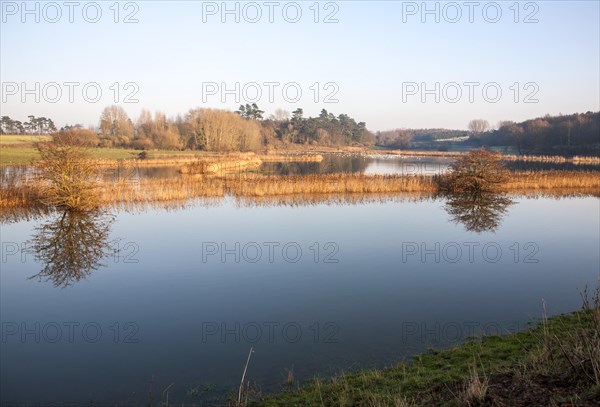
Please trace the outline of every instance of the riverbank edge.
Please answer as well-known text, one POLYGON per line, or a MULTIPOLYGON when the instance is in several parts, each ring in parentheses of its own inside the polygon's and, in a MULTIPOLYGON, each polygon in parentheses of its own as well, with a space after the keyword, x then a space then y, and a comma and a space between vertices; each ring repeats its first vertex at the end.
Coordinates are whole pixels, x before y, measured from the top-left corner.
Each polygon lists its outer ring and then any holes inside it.
POLYGON ((314 378, 307 384, 249 401, 247 405, 255 407, 288 406, 521 406, 555 405, 584 406, 600 405, 600 384, 597 380, 599 358, 595 361, 583 356, 597 358, 600 336, 600 313, 596 297, 595 306, 579 311, 533 321, 527 330, 500 336, 473 338, 462 344, 448 349, 431 349, 414 357, 408 362, 381 369, 368 369, 327 378, 314 378))
MULTIPOLYGON (((105 166, 111 167, 123 165, 154 166, 176 165, 189 163, 208 158, 217 159, 230 156, 241 155, 254 155, 266 161, 313 161, 315 156, 331 154, 352 155, 371 157, 383 156, 451 158, 457 158, 465 155, 466 151, 395 150, 360 147, 348 147, 342 148, 318 146, 309 147, 303 146, 297 148, 264 150, 253 152, 223 152, 184 150, 142 150, 111 148, 90 148, 93 157, 105 166)), ((39 158, 39 154, 36 148, 32 146, 24 147, 0 144, 0 166, 25 166, 34 164, 39 158)), ((600 156, 575 156, 571 157, 540 155, 517 155, 501 153, 503 161, 546 162, 584 164, 600 164, 600 156)))

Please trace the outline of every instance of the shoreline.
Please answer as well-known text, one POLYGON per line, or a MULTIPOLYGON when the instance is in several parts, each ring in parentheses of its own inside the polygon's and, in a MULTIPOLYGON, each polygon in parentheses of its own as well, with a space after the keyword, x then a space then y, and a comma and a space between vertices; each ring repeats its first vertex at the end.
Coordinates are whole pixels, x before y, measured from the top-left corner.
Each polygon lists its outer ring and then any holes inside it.
POLYGON ((546 318, 545 314, 528 329, 499 336, 480 336, 449 348, 432 349, 414 356, 407 362, 403 362, 381 369, 364 369, 327 378, 316 377, 303 385, 293 383, 279 392, 254 398, 250 388, 248 406, 258 407, 315 405, 322 406, 486 406, 509 405, 513 406, 550 405, 592 406, 600 404, 600 310, 597 289, 593 301, 585 300, 583 310, 546 318))
MULTIPOLYGON (((94 148, 90 149, 94 158, 103 166, 107 167, 126 166, 164 166, 189 164, 196 161, 213 160, 218 161, 238 157, 254 157, 266 162, 319 162, 323 159, 322 155, 353 155, 373 158, 379 156, 414 157, 457 158, 463 156, 467 152, 447 152, 420 150, 394 150, 376 149, 364 147, 305 147, 292 149, 276 149, 251 152, 221 152, 185 150, 181 151, 153 150, 138 150, 114 148, 94 148), (147 154, 147 158, 143 159, 138 158, 143 153, 147 154)), ((545 155, 517 155, 500 153, 503 161, 563 163, 600 165, 600 156, 575 156, 569 157, 545 155)), ((39 157, 36 149, 32 147, 22 149, 8 145, 0 146, 0 167, 15 166, 31 166, 39 157)))

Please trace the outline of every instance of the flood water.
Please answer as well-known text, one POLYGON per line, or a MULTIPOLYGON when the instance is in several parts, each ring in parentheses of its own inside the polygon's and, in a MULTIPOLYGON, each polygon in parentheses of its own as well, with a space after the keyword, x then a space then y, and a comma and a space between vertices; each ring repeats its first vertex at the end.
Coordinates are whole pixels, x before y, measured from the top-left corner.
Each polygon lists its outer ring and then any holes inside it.
POLYGON ((600 199, 595 197, 563 198, 514 198, 488 209, 437 199, 285 205, 255 205, 228 197, 206 204, 197 201, 176 209, 150 209, 89 215, 57 214, 2 225, 2 257, 0 289, 2 401, 25 404, 78 403, 146 405, 150 380, 155 402, 165 399, 167 387, 171 402, 209 405, 230 392, 236 392, 250 348, 254 349, 246 377, 266 391, 280 390, 290 368, 298 380, 366 367, 384 367, 433 346, 448 346, 478 335, 502 333, 526 328, 529 320, 542 316, 542 299, 550 315, 577 310, 581 305, 579 290, 598 285, 600 273, 600 199))
MULTIPOLYGON (((357 173, 385 175, 391 174, 402 175, 434 175, 446 171, 455 159, 451 157, 375 155, 344 154, 323 154, 323 160, 319 162, 265 162, 258 168, 247 171, 275 175, 298 175, 344 173, 357 173)), ((144 178, 163 179, 178 177, 181 166, 177 165, 159 166, 154 167, 147 165, 124 169, 119 168, 107 170, 106 178, 115 179, 125 178, 135 180, 144 178)), ((600 171, 600 165, 588 164, 541 162, 508 161, 504 163, 507 168, 513 170, 553 170, 576 171, 600 171)), ((25 166, 2 166, 0 170, 0 186, 7 186, 31 176, 31 169, 25 166)))

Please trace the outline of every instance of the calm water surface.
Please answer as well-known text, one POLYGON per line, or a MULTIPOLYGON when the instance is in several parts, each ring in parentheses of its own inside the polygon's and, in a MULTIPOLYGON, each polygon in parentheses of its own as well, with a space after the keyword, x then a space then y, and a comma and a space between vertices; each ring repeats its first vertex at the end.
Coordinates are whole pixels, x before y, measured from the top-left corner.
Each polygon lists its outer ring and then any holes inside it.
MULTIPOLYGON (((414 174, 433 175, 446 171, 455 158, 449 157, 373 155, 368 156, 351 154, 323 154, 323 160, 319 162, 265 162, 258 168, 250 171, 268 174, 283 175, 298 175, 340 173, 357 173, 385 175, 390 174, 409 175, 414 174)), ((166 179, 180 176, 180 166, 160 166, 156 167, 142 166, 137 168, 119 169, 110 170, 106 177, 110 179, 125 178, 135 180, 143 178, 166 179)), ((600 171, 600 165, 565 163, 508 161, 504 163, 506 167, 512 170, 557 170, 580 171, 600 171)), ((24 166, 2 166, 0 170, 0 185, 9 186, 32 175, 31 169, 24 166)))
POLYGON ((388 365, 432 346, 447 346, 465 340, 468 335, 491 334, 525 328, 529 319, 541 316, 543 298, 551 315, 580 308, 579 290, 598 285, 600 265, 600 199, 590 197, 565 199, 517 199, 502 212, 481 215, 481 211, 448 206, 443 200, 373 202, 348 205, 251 206, 226 198, 210 205, 192 204, 177 210, 152 209, 136 213, 122 212, 89 218, 57 214, 41 219, 2 225, 2 271, 0 275, 0 316, 2 321, 1 372, 2 401, 21 403, 81 402, 144 404, 151 378, 156 401, 170 384, 170 401, 207 403, 237 388, 248 351, 255 348, 246 377, 267 391, 280 389, 289 368, 299 380, 363 367, 388 365))

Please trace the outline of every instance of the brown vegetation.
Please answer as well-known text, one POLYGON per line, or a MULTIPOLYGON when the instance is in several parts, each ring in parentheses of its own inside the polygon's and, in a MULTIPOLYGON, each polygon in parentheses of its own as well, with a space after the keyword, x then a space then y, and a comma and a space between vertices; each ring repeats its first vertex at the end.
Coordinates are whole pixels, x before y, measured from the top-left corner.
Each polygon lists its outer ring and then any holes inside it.
MULTIPOLYGON (((438 192, 438 176, 433 177, 418 175, 391 175, 331 174, 300 176, 282 176, 245 173, 230 173, 216 176, 198 175, 164 179, 121 180, 116 182, 102 182, 97 190, 96 203, 102 205, 157 202, 176 202, 205 197, 220 197, 228 194, 241 198, 246 197, 264 199, 285 197, 294 201, 299 197, 300 201, 323 197, 327 201, 331 195, 355 194, 360 195, 390 195, 410 193, 434 194, 438 192)), ((508 172, 507 181, 499 187, 500 191, 516 194, 529 194, 533 191, 554 196, 568 194, 600 195, 600 174, 593 172, 568 172, 558 171, 536 172, 515 172, 508 172)), ((29 207, 38 205, 40 195, 44 193, 43 183, 35 179, 28 182, 15 183, 3 189, 0 198, 0 209, 29 207)))
POLYGON ((257 168, 262 164, 262 160, 252 153, 246 154, 239 154, 222 157, 216 160, 208 157, 200 158, 193 162, 185 165, 180 170, 180 174, 217 174, 230 171, 240 171, 251 168, 257 168))
POLYGON ((37 146, 41 159, 36 166, 35 197, 40 200, 43 205, 71 210, 88 210, 98 206, 97 188, 100 170, 95 160, 91 159, 87 150, 75 145, 64 145, 49 143, 42 143, 37 146))
POLYGON ((500 190, 509 192, 514 191, 558 190, 564 190, 579 191, 584 190, 596 194, 600 193, 600 173, 596 172, 564 171, 513 171, 508 173, 507 177, 504 183, 500 186, 500 190))
POLYGON ((470 151, 470 152, 462 156, 451 165, 449 173, 442 175, 440 186, 442 190, 452 193, 478 193, 494 191, 506 180, 506 171, 500 161, 500 154, 494 153, 484 149, 470 151))
POLYGON ((66 130, 62 130, 53 134, 52 136, 52 140, 54 144, 63 146, 68 145, 72 145, 85 147, 89 147, 96 146, 99 142, 99 136, 95 132, 88 129, 80 128, 71 128, 66 130))

